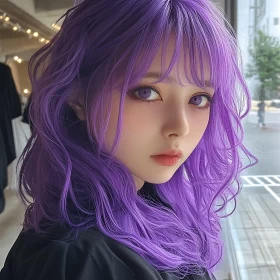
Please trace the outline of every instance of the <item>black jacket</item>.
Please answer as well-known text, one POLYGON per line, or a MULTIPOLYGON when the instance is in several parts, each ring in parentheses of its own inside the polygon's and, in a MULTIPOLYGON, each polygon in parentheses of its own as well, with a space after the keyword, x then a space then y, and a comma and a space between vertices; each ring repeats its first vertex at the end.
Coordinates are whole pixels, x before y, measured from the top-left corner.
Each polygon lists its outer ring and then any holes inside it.
POLYGON ((7 185, 7 168, 10 163, 16 158, 16 154, 14 140, 12 125, 12 119, 16 118, 21 116, 21 105, 19 96, 17 91, 15 85, 10 68, 6 65, 0 62, 0 193, 7 185))
MULTIPOLYGON (((21 232, 13 247, 9 253, 4 266, 0 273, 0 280, 103 280, 177 280, 178 278, 173 275, 158 271, 145 260, 132 250, 120 243, 108 237, 95 229, 89 229, 80 234, 79 238, 75 241, 70 242, 58 240, 54 240, 61 230, 57 228, 53 232, 53 237, 40 236, 33 231, 21 232)), ((195 280, 209 280, 211 279, 207 273, 205 276, 200 276, 190 275, 184 279, 195 280)))
MULTIPOLYGON (((91 228, 79 233, 78 238, 74 240, 67 238, 65 234, 68 230, 61 226, 53 226, 49 232, 48 237, 37 234, 32 230, 21 232, 7 257, 3 268, 0 272, 0 279, 3 280, 105 280, 178 280, 178 278, 165 272, 159 272, 143 258, 131 249, 115 240, 105 235, 95 228, 91 228)), ((143 187, 138 194, 147 198, 152 199, 158 203, 163 203, 157 195, 151 184, 145 183, 143 187)), ((204 276, 190 275, 184 280, 215 280, 214 274, 211 278, 206 271, 204 276)))

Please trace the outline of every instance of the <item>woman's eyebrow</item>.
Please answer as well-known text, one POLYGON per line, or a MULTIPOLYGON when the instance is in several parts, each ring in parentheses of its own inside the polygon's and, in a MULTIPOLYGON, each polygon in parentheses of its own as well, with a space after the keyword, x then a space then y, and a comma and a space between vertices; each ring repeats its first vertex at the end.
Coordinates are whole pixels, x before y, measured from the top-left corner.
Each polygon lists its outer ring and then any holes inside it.
MULTIPOLYGON (((162 75, 158 72, 149 72, 143 77, 146 78, 150 78, 159 79, 161 76, 162 75)), ((177 81, 174 77, 170 76, 168 77, 166 77, 165 80, 166 81, 169 83, 177 83, 177 81)), ((205 86, 212 89, 214 88, 212 87, 209 80, 205 80, 207 81, 203 81, 205 82, 205 86)))

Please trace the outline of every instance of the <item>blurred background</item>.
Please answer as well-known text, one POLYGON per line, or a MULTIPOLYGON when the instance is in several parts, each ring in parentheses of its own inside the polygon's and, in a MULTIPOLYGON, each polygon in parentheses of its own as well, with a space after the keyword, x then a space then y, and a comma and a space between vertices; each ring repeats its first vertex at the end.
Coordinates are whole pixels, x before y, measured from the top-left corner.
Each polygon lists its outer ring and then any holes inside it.
MULTIPOLYGON (((280 0, 219 0, 213 1, 224 13, 236 32, 240 47, 243 65, 243 70, 253 99, 251 111, 243 122, 245 129, 245 143, 249 148, 260 160, 259 164, 245 171, 242 175, 243 187, 240 195, 237 200, 237 208, 230 218, 222 221, 225 250, 224 256, 215 274, 218 280, 230 280, 234 279, 251 280, 280 280, 280 274, 280 42, 280 0)), ((32 90, 28 74, 28 64, 31 56, 52 38, 59 29, 62 21, 56 22, 73 4, 73 0, 0 0, 0 214, 0 270, 3 265, 7 254, 19 233, 22 227, 24 208, 19 200, 17 192, 16 163, 30 134, 30 128, 24 112, 28 98, 32 90)), ((248 160, 244 159, 244 163, 249 164, 248 160)))

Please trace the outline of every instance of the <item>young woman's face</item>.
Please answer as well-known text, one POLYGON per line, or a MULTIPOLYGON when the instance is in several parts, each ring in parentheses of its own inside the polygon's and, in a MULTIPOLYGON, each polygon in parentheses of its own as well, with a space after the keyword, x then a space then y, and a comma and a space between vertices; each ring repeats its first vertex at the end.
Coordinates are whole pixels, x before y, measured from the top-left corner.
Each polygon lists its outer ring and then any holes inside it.
MULTIPOLYGON (((148 72, 149 73, 134 90, 127 94, 124 106, 123 119, 123 124, 119 146, 115 156, 125 164, 131 172, 135 180, 138 190, 142 187, 145 181, 157 184, 167 182, 190 155, 198 144, 201 139, 209 121, 210 105, 207 96, 212 97, 215 91, 210 88, 206 90, 185 82, 183 59, 179 68, 181 80, 184 82, 184 87, 178 84, 175 79, 175 66, 169 76, 169 80, 153 85, 150 83, 156 80, 153 73, 160 73, 161 67, 161 51, 159 51, 148 72), (161 154, 170 149, 175 149, 181 151, 182 155, 177 161, 172 162, 167 166, 152 156, 161 154)), ((106 136, 106 140, 108 147, 112 146, 116 131, 119 106, 120 93, 115 92, 113 97, 112 110, 106 136)), ((166 62, 170 62, 173 54, 173 44, 171 41, 168 48, 166 62)), ((205 79, 209 80, 209 73, 207 70, 204 74, 205 79)))

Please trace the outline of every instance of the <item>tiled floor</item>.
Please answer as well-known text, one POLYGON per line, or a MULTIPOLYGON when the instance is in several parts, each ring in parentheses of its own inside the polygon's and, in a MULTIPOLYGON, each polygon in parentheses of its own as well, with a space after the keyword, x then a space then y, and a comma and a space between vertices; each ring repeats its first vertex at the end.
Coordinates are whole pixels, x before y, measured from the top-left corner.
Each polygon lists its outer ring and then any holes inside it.
POLYGON ((274 198, 279 198, 280 187, 269 187, 273 190, 275 197, 263 187, 249 187, 244 189, 239 198, 239 204, 238 209, 231 219, 231 233, 233 237, 233 241, 238 263, 238 268, 240 275, 240 279, 245 280, 280 280, 280 205, 279 200, 274 198))

